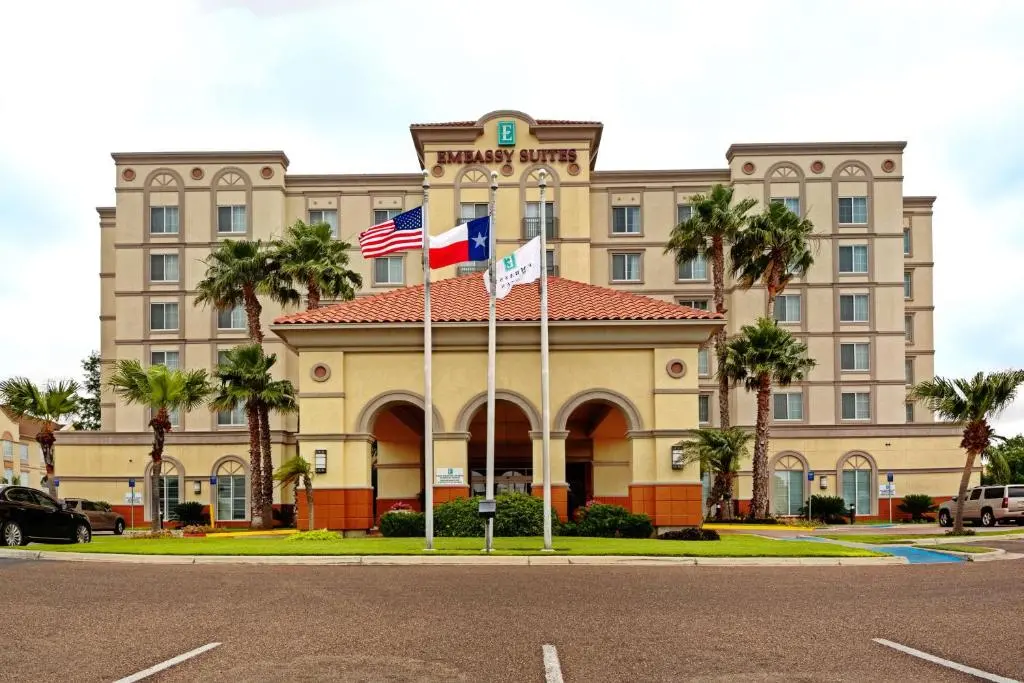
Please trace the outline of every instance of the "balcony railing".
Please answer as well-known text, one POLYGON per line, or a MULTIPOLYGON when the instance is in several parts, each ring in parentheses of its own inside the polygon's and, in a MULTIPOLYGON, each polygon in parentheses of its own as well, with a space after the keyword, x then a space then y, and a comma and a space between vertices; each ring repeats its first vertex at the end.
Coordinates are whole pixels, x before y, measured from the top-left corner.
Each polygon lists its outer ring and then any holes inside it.
POLYGON ((559 268, 558 264, 552 263, 547 263, 547 272, 548 276, 559 276, 559 268))
MULTIPOLYGON (((523 238, 528 240, 538 236, 540 228, 540 217, 524 217, 522 221, 523 238)), ((558 235, 558 227, 559 219, 554 216, 548 216, 545 218, 546 230, 546 239, 555 239, 558 235)))
POLYGON ((486 271, 488 265, 487 261, 464 263, 457 266, 457 275, 460 276, 466 275, 478 272, 486 271))

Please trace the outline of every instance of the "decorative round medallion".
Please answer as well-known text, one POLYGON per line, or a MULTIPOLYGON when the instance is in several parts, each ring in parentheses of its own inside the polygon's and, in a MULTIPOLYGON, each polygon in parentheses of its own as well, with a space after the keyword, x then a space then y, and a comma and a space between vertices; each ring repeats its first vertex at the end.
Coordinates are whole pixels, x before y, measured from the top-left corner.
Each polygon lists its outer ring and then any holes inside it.
POLYGON ((316 363, 311 369, 311 377, 314 381, 323 382, 330 378, 331 373, 329 366, 323 363, 316 363))
POLYGON ((811 169, 815 174, 819 174, 823 172, 825 167, 823 162, 820 160, 815 160, 811 165, 811 169))
POLYGON ((202 168, 198 167, 195 167, 191 169, 190 175, 193 180, 201 180, 204 176, 204 172, 202 168))
POLYGON ((265 166, 261 168, 260 173, 261 177, 268 180, 272 178, 274 174, 274 170, 269 166, 265 166))
POLYGON ((439 164, 435 164, 431 170, 431 174, 435 177, 442 177, 444 173, 444 168, 439 164))
POLYGON ((123 180, 130 182, 136 178, 136 172, 131 168, 127 168, 123 170, 122 175, 123 180))
POLYGON ((748 175, 752 174, 755 170, 755 165, 751 162, 747 161, 742 166, 742 172, 748 175))
POLYGON ((882 170, 887 173, 891 173, 895 168, 896 165, 893 159, 886 159, 882 164, 882 170))
POLYGON ((504 164, 500 170, 501 174, 506 177, 512 176, 514 172, 513 166, 509 164, 504 164))
POLYGON ((577 176, 580 172, 580 166, 574 162, 569 164, 567 168, 567 172, 572 176, 577 176))
POLYGON ((669 376, 676 379, 683 377, 686 373, 686 365, 681 359, 671 359, 666 365, 666 371, 669 376))

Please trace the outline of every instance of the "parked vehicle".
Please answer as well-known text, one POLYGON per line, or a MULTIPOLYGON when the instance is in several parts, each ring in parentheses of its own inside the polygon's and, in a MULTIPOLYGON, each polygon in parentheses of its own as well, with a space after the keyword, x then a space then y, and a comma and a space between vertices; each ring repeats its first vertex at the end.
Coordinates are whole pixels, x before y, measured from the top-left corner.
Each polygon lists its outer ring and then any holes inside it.
POLYGON ((93 531, 112 531, 119 536, 124 533, 124 517, 110 509, 92 501, 81 498, 65 498, 64 502, 70 510, 84 514, 88 518, 93 531))
MULTIPOLYGON (((963 511, 964 521, 972 521, 988 528, 1002 522, 1011 522, 1024 523, 1024 485, 1017 485, 982 486, 973 488, 967 493, 963 511)), ((940 505, 938 513, 939 525, 945 527, 952 526, 957 498, 956 496, 940 505)))
POLYGON ((0 486, 0 545, 13 546, 25 545, 30 541, 69 541, 75 543, 87 543, 91 541, 92 529, 88 518, 85 514, 71 510, 42 491, 20 486, 0 486))

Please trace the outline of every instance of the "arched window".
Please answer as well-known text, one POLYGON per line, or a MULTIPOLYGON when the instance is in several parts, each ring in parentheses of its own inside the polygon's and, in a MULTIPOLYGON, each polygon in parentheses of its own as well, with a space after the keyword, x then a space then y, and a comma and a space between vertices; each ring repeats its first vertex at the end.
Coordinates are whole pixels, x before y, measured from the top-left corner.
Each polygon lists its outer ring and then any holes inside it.
POLYGON ((171 519, 171 515, 177 505, 181 503, 181 472, 175 463, 167 459, 162 459, 159 482, 160 508, 162 512, 162 518, 165 522, 171 519))
POLYGON ((854 455, 847 458, 843 466, 842 477, 842 493, 846 506, 855 505, 857 515, 871 515, 872 501, 872 463, 863 455, 854 455))
POLYGON ((773 513, 777 515, 798 515, 804 499, 804 483, 805 475, 803 463, 798 457, 787 455, 776 460, 773 476, 773 513))
POLYGON ((233 459, 222 462, 216 471, 217 481, 217 494, 216 517, 217 521, 238 521, 247 519, 246 474, 242 463, 233 459))

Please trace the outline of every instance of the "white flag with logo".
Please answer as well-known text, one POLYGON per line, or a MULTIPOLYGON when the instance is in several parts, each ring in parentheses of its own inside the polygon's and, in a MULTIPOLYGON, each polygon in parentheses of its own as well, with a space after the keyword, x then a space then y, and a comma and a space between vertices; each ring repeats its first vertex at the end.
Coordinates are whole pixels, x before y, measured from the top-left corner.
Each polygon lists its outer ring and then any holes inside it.
MULTIPOLYGON (((496 260, 497 273, 496 282, 496 299, 504 299, 516 284, 524 284, 536 281, 540 278, 541 266, 540 236, 537 236, 511 254, 500 259, 496 260)), ((490 281, 487 270, 483 274, 486 291, 490 294, 490 281)))

